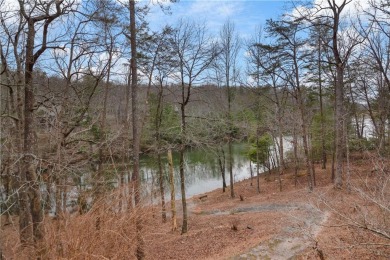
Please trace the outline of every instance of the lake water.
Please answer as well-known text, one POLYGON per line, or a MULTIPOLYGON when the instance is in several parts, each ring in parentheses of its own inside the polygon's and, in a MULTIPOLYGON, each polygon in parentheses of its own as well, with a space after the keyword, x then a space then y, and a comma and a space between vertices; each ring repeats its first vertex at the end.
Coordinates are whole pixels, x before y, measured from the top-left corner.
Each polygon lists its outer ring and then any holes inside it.
MULTIPOLYGON (((203 149, 198 148, 187 150, 185 154, 185 172, 186 194, 187 198, 216 189, 222 188, 222 178, 218 162, 218 158, 214 151, 210 149, 203 149)), ((234 182, 239 181, 250 177, 250 165, 247 153, 250 147, 249 144, 242 143, 240 144, 233 144, 233 172, 234 182)), ((143 181, 144 189, 150 192, 158 189, 158 173, 157 158, 150 156, 142 156, 140 162, 140 168, 143 181)), ((179 164, 179 153, 173 153, 174 168, 175 186, 176 198, 181 198, 180 187, 179 164)), ((168 189, 168 164, 166 156, 163 159, 165 182, 166 191, 168 189)), ((225 172, 227 186, 230 182, 230 178, 227 165, 225 166, 226 174, 225 172)), ((225 156, 227 159, 227 149, 225 149, 225 156)))
MULTIPOLYGON (((213 149, 192 148, 185 151, 185 177, 186 197, 188 198, 220 188, 222 188, 222 178, 218 162, 218 157, 213 149)), ((142 182, 141 187, 144 197, 152 203, 156 203, 160 199, 157 156, 149 155, 142 155, 140 158, 140 173, 142 182)), ((233 177, 235 182, 250 178, 250 164, 248 154, 251 144, 243 143, 232 144, 233 160, 233 177)), ((110 177, 105 182, 113 188, 118 187, 120 175, 123 175, 126 183, 129 178, 129 174, 132 172, 129 164, 123 164, 114 162, 106 165, 106 171, 110 177)), ((94 171, 86 171, 89 172, 78 176, 79 181, 77 185, 68 190, 67 205, 72 205, 76 203, 80 190, 91 190, 94 177, 94 171)), ((175 189, 175 195, 176 199, 181 199, 179 168, 179 154, 175 152, 173 154, 175 189)), ((164 183, 167 201, 170 197, 168 177, 168 163, 166 153, 162 157, 163 163, 164 183)), ((225 171, 226 183, 229 187, 230 181, 230 177, 228 171, 227 159, 228 155, 227 151, 227 147, 224 147, 225 157, 225 171)), ((284 137, 285 154, 292 149, 290 137, 284 137)), ((252 163, 253 174, 256 174, 256 164, 252 163)), ((264 167, 260 167, 260 172, 264 171, 264 167)), ((275 155, 271 148, 271 155, 275 155)))

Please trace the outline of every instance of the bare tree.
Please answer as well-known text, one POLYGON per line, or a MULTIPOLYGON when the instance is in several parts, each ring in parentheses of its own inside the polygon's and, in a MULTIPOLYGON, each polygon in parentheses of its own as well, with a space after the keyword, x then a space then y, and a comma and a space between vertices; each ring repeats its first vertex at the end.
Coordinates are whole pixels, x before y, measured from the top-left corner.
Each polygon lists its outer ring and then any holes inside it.
MULTIPOLYGON (((386 125, 390 115, 389 112, 390 104, 389 100, 390 92, 390 80, 389 76, 390 66, 390 57, 389 53, 390 49, 390 37, 389 32, 390 24, 388 20, 390 16, 389 6, 385 1, 382 0, 378 1, 370 1, 371 9, 365 11, 365 13, 369 18, 369 23, 367 26, 363 20, 359 18, 359 30, 362 36, 365 40, 364 45, 366 51, 369 58, 361 62, 369 65, 371 71, 376 74, 377 82, 373 84, 369 84, 369 86, 377 86, 376 90, 370 95, 364 95, 367 97, 373 94, 376 96, 377 110, 375 117, 370 110, 369 113, 374 127, 375 133, 378 139, 378 149, 383 153, 386 142, 386 125)), ((371 106, 368 99, 367 100, 368 109, 372 107, 371 106)))
MULTIPOLYGON (((157 91, 157 102, 154 117, 154 124, 156 147, 160 191, 162 212, 162 221, 166 223, 165 191, 164 190, 164 178, 162 162, 163 140, 162 133, 164 110, 164 90, 167 84, 167 82, 173 71, 175 62, 173 58, 173 54, 170 49, 170 44, 172 44, 172 38, 171 38, 173 31, 168 27, 163 30, 160 34, 156 35, 155 50, 152 67, 149 77, 149 82, 153 81, 151 76, 155 75, 157 91)), ((175 224, 174 225, 174 229, 176 229, 175 224)))
POLYGON ((346 124, 346 116, 344 102, 344 79, 345 69, 352 52, 356 45, 360 44, 360 39, 354 35, 348 35, 348 30, 344 30, 345 34, 341 36, 340 31, 341 31, 340 27, 343 19, 342 15, 345 8, 352 1, 348 0, 344 0, 340 3, 338 3, 334 0, 327 0, 327 6, 322 7, 318 6, 318 10, 328 12, 326 21, 330 21, 330 25, 325 25, 331 27, 332 39, 328 46, 332 51, 335 64, 334 64, 336 72, 335 79, 335 130, 336 128, 335 137, 335 161, 336 165, 334 183, 335 188, 341 188, 343 182, 342 178, 343 172, 343 161, 345 152, 346 124))
POLYGON ((345 149, 345 134, 346 130, 345 121, 344 98, 344 73, 347 62, 353 48, 349 48, 343 56, 343 54, 340 49, 339 30, 341 14, 345 6, 351 1, 344 0, 340 5, 336 4, 335 0, 332 1, 328 0, 328 7, 332 13, 332 34, 333 32, 332 40, 332 44, 331 49, 332 49, 336 67, 335 97, 335 108, 336 128, 335 126, 336 132, 336 151, 335 149, 336 157, 336 168, 335 175, 334 184, 336 188, 341 188, 343 181, 342 182, 343 168, 343 161, 345 149))
POLYGON ((231 198, 235 198, 234 189, 233 161, 232 151, 233 131, 232 115, 231 110, 233 93, 231 87, 232 89, 232 84, 237 78, 238 67, 237 66, 237 56, 239 52, 241 45, 240 39, 235 31, 234 23, 229 20, 227 20, 223 26, 220 31, 220 46, 221 52, 218 57, 218 61, 219 67, 222 71, 223 78, 227 92, 228 107, 227 110, 227 125, 228 129, 227 133, 228 147, 228 169, 230 177, 230 194, 231 198))
MULTIPOLYGON (((289 94, 286 87, 287 83, 277 72, 278 68, 278 64, 269 61, 275 60, 278 54, 270 49, 263 42, 262 31, 261 28, 247 44, 247 49, 248 55, 247 57, 248 73, 254 83, 255 88, 253 88, 256 95, 263 96, 274 105, 271 106, 264 104, 265 109, 271 109, 269 119, 269 129, 272 136, 278 136, 275 138, 275 145, 278 151, 277 154, 278 168, 279 176, 282 175, 285 167, 284 151, 285 153, 283 136, 286 122, 284 122, 287 98, 289 94)), ((260 121, 259 123, 257 128, 259 128, 260 121)))
POLYGON ((106 61, 107 63, 105 77, 103 100, 103 107, 101 113, 100 123, 100 127, 99 132, 100 132, 99 139, 101 139, 101 143, 99 146, 99 152, 97 181, 98 182, 97 189, 97 197, 103 192, 104 188, 104 165, 103 163, 105 159, 104 150, 108 150, 107 143, 107 138, 108 132, 106 128, 107 120, 107 106, 109 91, 111 72, 112 67, 114 63, 115 39, 121 34, 114 31, 114 24, 117 23, 116 18, 116 13, 118 13, 118 7, 115 11, 116 6, 108 1, 97 1, 98 9, 99 11, 93 19, 98 28, 102 26, 102 38, 104 42, 104 46, 103 47, 108 56, 106 61))
MULTIPOLYGON (((141 200, 140 187, 139 160, 140 148, 140 144, 139 119, 138 89, 137 48, 137 38, 136 17, 135 0, 129 0, 130 29, 130 36, 131 58, 130 64, 131 72, 131 87, 132 109, 132 131, 133 139, 132 144, 133 158, 133 169, 132 180, 134 184, 134 197, 135 207, 140 207, 141 200)), ((137 259, 145 259, 145 248, 142 231, 143 229, 142 220, 140 214, 137 214, 136 220, 137 240, 137 248, 136 255, 137 259)))
MULTIPOLYGON (((97 122, 90 116, 95 112, 90 108, 94 107, 96 94, 106 74, 109 62, 101 61, 100 55, 105 51, 104 46, 97 42, 98 34, 94 31, 86 32, 95 16, 100 8, 93 8, 81 13, 75 14, 64 29, 65 33, 62 40, 63 46, 62 50, 55 50, 51 52, 54 66, 50 66, 50 70, 61 77, 48 86, 48 91, 54 98, 47 106, 55 117, 53 124, 53 136, 56 153, 55 158, 51 160, 50 165, 51 173, 49 179, 48 190, 53 184, 55 188, 55 213, 60 221, 66 208, 68 189, 69 177, 73 176, 79 178, 76 168, 84 167, 89 162, 94 165, 92 153, 93 153, 92 144, 99 141, 96 126, 97 122), (88 146, 91 153, 77 153, 77 150, 85 150, 88 146), (91 135, 82 134, 85 132, 91 135)), ((82 199, 85 195, 81 185, 77 185, 80 197, 79 202, 85 204, 82 199)), ((79 204, 81 209, 87 206, 79 204)))
POLYGON ((314 185, 314 173, 310 156, 311 156, 309 141, 309 111, 305 102, 305 89, 302 80, 304 66, 306 65, 305 60, 307 53, 303 48, 307 42, 298 35, 302 29, 299 20, 295 21, 290 21, 286 19, 278 21, 268 20, 267 23, 267 31, 269 34, 277 39, 277 44, 270 46, 265 45, 262 47, 275 53, 273 61, 268 62, 272 64, 271 67, 275 66, 279 69, 273 71, 277 73, 277 76, 282 78, 291 88, 292 95, 300 112, 300 120, 302 139, 304 151, 304 155, 308 177, 308 186, 311 191, 314 185))
MULTIPOLYGON (((12 181, 16 184, 14 188, 19 188, 20 186, 17 176, 21 174, 21 163, 20 156, 22 155, 23 143, 23 99, 22 87, 23 77, 23 70, 24 50, 23 45, 25 44, 23 35, 26 23, 19 12, 13 12, 5 1, 1 1, 0 6, 2 11, 0 12, 1 18, 1 23, 0 54, 2 67, 1 72, 2 81, 0 86, 2 93, 6 94, 6 113, 2 112, 2 117, 5 117, 3 123, 9 122, 9 138, 6 146, 10 152, 8 156, 4 156, 4 149, 1 158, 2 162, 9 162, 9 167, 4 171, 7 176, 7 181, 12 181), (11 22, 12 19, 16 19, 17 23, 11 22), (11 68, 11 64, 15 64, 15 68, 11 68)), ((19 197, 24 197, 24 202, 28 200, 26 192, 18 193, 19 197)), ((6 135, 6 131, 2 131, 2 135, 6 135)))
POLYGON ((58 47, 48 45, 49 29, 50 24, 56 19, 62 15, 67 14, 72 6, 73 2, 63 0, 48 2, 37 2, 31 3, 30 1, 18 0, 21 15, 26 20, 27 28, 25 56, 24 83, 24 123, 23 130, 24 134, 23 143, 23 167, 20 175, 21 185, 21 193, 25 192, 29 194, 30 201, 26 202, 24 196, 21 196, 20 202, 21 206, 20 219, 21 241, 25 244, 42 240, 44 233, 42 224, 43 220, 43 215, 41 203, 41 192, 39 186, 38 177, 36 173, 36 158, 34 148, 36 141, 34 117, 35 103, 35 93, 33 85, 34 66, 41 55, 49 48, 54 48, 58 47), (35 42, 37 30, 37 26, 42 26, 41 33, 41 43, 37 46, 35 42))
POLYGON ((168 162, 169 166, 169 177, 171 200, 171 207, 172 219, 171 217, 172 223, 172 231, 176 231, 177 227, 176 210, 175 193, 174 176, 173 161, 172 156, 172 152, 170 148, 167 153, 168 162))
POLYGON ((318 85, 319 104, 320 108, 321 142, 321 151, 322 165, 322 169, 326 169, 327 159, 326 142, 325 138, 326 134, 325 129, 324 101, 324 87, 325 77, 322 75, 325 70, 324 59, 324 50, 326 43, 328 43, 330 39, 329 33, 330 29, 321 25, 325 22, 320 20, 320 24, 314 24, 310 29, 311 37, 316 40, 311 44, 313 49, 313 63, 309 66, 314 72, 312 76, 313 82, 318 85))
POLYGON ((323 26, 329 29, 332 35, 331 40, 324 45, 332 52, 331 66, 335 68, 335 127, 335 161, 336 167, 334 175, 334 187, 338 189, 342 187, 343 181, 343 162, 345 153, 346 141, 346 128, 347 114, 345 108, 344 91, 344 80, 345 69, 352 53, 356 46, 362 42, 362 40, 355 30, 343 27, 347 21, 345 16, 346 12, 345 7, 353 1, 351 0, 345 0, 341 1, 331 0, 326 0, 313 6, 308 13, 300 13, 299 20, 305 20, 314 26, 323 26))
POLYGON ((192 88, 197 82, 201 80, 205 71, 216 57, 216 47, 212 40, 206 33, 206 26, 181 20, 175 30, 174 37, 173 49, 178 60, 178 64, 177 68, 178 72, 178 79, 181 89, 181 95, 178 102, 180 106, 181 120, 181 134, 180 157, 180 163, 179 167, 180 171, 180 177, 183 212, 183 217, 182 234, 187 233, 188 227, 187 206, 186 202, 185 185, 184 160, 184 155, 187 144, 187 129, 186 116, 187 118, 186 107, 190 100, 192 88))

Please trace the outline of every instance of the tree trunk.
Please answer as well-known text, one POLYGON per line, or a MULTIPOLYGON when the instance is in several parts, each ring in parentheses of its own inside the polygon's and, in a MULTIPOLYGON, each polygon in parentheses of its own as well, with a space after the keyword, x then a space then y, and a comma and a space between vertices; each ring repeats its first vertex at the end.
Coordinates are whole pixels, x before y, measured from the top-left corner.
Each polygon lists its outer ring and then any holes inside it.
POLYGON ((124 139, 123 146, 123 151, 122 164, 125 165, 126 177, 126 182, 124 179, 122 183, 127 183, 123 191, 124 195, 124 203, 125 201, 124 209, 125 211, 132 208, 132 186, 130 170, 127 165, 130 160, 130 151, 131 147, 130 140, 130 122, 131 124, 130 115, 130 103, 131 81, 132 75, 131 71, 131 67, 129 67, 129 74, 127 78, 127 82, 125 90, 125 108, 123 122, 124 126, 123 139, 124 139))
POLYGON ((107 148, 106 144, 107 140, 106 127, 107 107, 109 88, 111 68, 112 59, 113 51, 113 45, 112 40, 108 51, 109 56, 107 66, 107 74, 106 81, 104 85, 103 109, 101 117, 100 126, 100 132, 99 137, 100 141, 98 155, 99 153, 98 168, 97 177, 96 198, 94 199, 98 199, 104 192, 105 186, 104 188, 105 183, 104 170, 104 152, 107 148))
MULTIPOLYGON (((33 52, 34 46, 35 32, 34 23, 29 20, 28 27, 28 32, 26 50, 25 81, 25 89, 24 128, 23 165, 21 179, 22 185, 21 192, 27 192, 30 199, 30 207, 34 241, 36 242, 41 241, 44 235, 43 225, 43 213, 41 203, 41 193, 36 172, 34 149, 36 145, 36 138, 34 118, 34 109, 35 97, 33 89, 33 77, 34 57, 33 52)), ((21 223, 22 230, 26 228, 25 224, 29 225, 29 223, 21 223)), ((22 211, 24 214, 28 214, 29 208, 22 211)), ((31 239, 26 237, 27 240, 31 239)), ((30 235, 24 234, 24 235, 28 236, 30 235)))
POLYGON ((230 180, 230 194, 231 198, 233 198, 235 197, 234 188, 234 184, 233 167, 233 162, 232 147, 231 138, 229 135, 228 148, 228 164, 230 180))
POLYGON ((62 187, 61 182, 62 184, 62 179, 58 176, 56 176, 55 179, 55 188, 56 186, 55 195, 55 200, 56 216, 61 219, 61 218, 63 214, 62 191, 62 187))
POLYGON ((338 64, 336 68, 336 74, 335 97, 335 122, 336 134, 335 139, 336 143, 335 148, 335 170, 334 187, 338 189, 342 188, 343 182, 343 162, 345 150, 344 148, 345 146, 345 126, 344 103, 344 84, 343 79, 344 73, 344 69, 342 64, 338 64))
POLYGON ((250 158, 249 163, 250 171, 251 181, 250 185, 253 186, 253 172, 251 159, 250 158))
MULTIPOLYGON (((350 86, 351 99, 352 105, 354 108, 353 114, 353 118, 355 121, 355 129, 356 137, 358 140, 362 139, 362 133, 360 125, 358 112, 356 108, 356 104, 352 93, 352 87, 350 86)), ((362 127, 363 129, 363 126, 362 127)))
MULTIPOLYGON (((157 147, 157 151, 159 175, 160 194, 161 198, 162 216, 162 220, 165 224, 166 220, 166 213, 164 185, 164 179, 162 166, 161 151, 161 134, 160 130, 162 119, 163 109, 162 105, 163 97, 163 83, 161 80, 158 92, 158 100, 156 112, 155 117, 155 132, 157 147)), ((151 84, 151 80, 152 76, 151 74, 149 77, 149 84, 151 84)))
MULTIPOLYGON (((19 1, 20 15, 26 19, 27 29, 27 34, 25 52, 24 87, 24 120, 23 153, 22 170, 20 174, 20 182, 21 186, 20 193, 20 205, 21 209, 20 216, 20 224, 22 245, 31 240, 30 226, 32 221, 32 232, 34 242, 40 242, 43 238, 44 234, 43 225, 43 212, 41 204, 41 194, 38 176, 37 177, 35 161, 36 157, 34 153, 36 142, 35 124, 34 120, 35 100, 35 96, 33 86, 33 71, 35 63, 40 56, 47 48, 48 29, 51 22, 61 15, 62 15, 64 10, 61 6, 61 1, 46 3, 44 14, 33 17, 31 11, 27 15, 24 1, 19 1), (44 21, 42 28, 41 45, 34 54, 36 32, 35 23, 44 21), (49 13, 53 9, 57 10, 51 16, 49 13), (30 213, 31 215, 31 222, 30 221, 30 213)), ((41 9, 35 7, 32 9, 41 9)), ((22 71, 18 69, 18 72, 22 71)))
POLYGON ((218 161, 222 178, 222 184, 223 192, 227 191, 226 190, 227 185, 226 184, 225 167, 225 156, 223 148, 221 148, 221 152, 220 154, 217 150, 218 156, 218 161))
POLYGON ((294 161, 294 172, 295 186, 297 186, 298 182, 298 174, 299 166, 298 149, 298 139, 296 131, 296 128, 294 124, 293 133, 293 143, 294 161))
POLYGON ((157 156, 158 164, 159 178, 159 182, 161 201, 162 216, 162 220, 165 224, 166 220, 166 213, 165 198, 164 183, 164 179, 162 165, 162 161, 160 152, 159 151, 157 156))
MULTIPOLYGON (((132 110, 132 123, 133 141, 132 145, 133 155, 133 168, 132 181, 134 185, 134 201, 137 212, 141 206, 140 182, 139 165, 140 144, 139 121, 138 92, 137 63, 137 46, 136 33, 137 35, 136 26, 136 19, 135 0, 129 0, 130 18, 130 29, 131 61, 131 72, 132 76, 131 81, 132 110)), ((143 228, 142 217, 140 213, 136 213, 136 231, 137 243, 136 256, 139 260, 145 258, 145 245, 143 237, 143 228)))
POLYGON ((312 179, 314 187, 318 186, 317 185, 316 178, 315 163, 313 157, 313 151, 311 142, 312 136, 310 135, 309 134, 308 139, 310 154, 310 158, 312 159, 310 159, 312 171, 312 179))
MULTIPOLYGON (((11 195, 11 183, 10 164, 10 159, 8 156, 7 160, 4 171, 5 171, 5 174, 3 179, 5 196, 6 200, 9 200, 11 195)), ((5 216, 4 225, 8 225, 10 222, 11 221, 10 217, 10 213, 8 210, 5 214, 5 216)), ((9 203, 5 203, 5 205, 6 209, 10 209, 10 205, 9 203)), ((3 225, 3 224, 0 219, 0 229, 2 229, 3 225)), ((4 214, 3 213, 0 208, 0 214, 4 214)))
MULTIPOLYGON (((276 164, 274 168, 276 168, 277 166, 278 171, 278 175, 279 187, 280 193, 282 190, 282 181, 281 177, 283 173, 283 169, 281 165, 280 166, 280 162, 278 162, 278 158, 277 149, 275 145, 274 146, 274 152, 276 160, 276 164)), ((283 142, 283 139, 280 141, 283 142)), ((275 141, 277 140, 275 139, 274 139, 275 141)), ((271 158, 273 158, 272 155, 271 158)))
MULTIPOLYGON (((279 128, 279 166, 281 170, 281 174, 282 176, 285 168, 284 157, 284 140, 282 131, 280 126, 279 128)), ((281 117, 280 120, 281 122, 281 117)))
POLYGON ((319 92, 320 105, 321 135, 321 140, 322 158, 322 169, 326 169, 327 157, 325 143, 325 121, 323 107, 323 101, 322 84, 321 57, 321 43, 319 38, 318 42, 319 46, 317 47, 319 48, 318 55, 318 65, 317 63, 318 68, 319 92))
POLYGON ((310 191, 312 191, 314 186, 314 176, 312 164, 310 157, 308 142, 307 137, 308 139, 307 133, 306 126, 302 126, 303 130, 303 135, 302 135, 304 150, 305 160, 308 178, 308 186, 310 191))
POLYGON ((183 218, 182 230, 181 233, 183 234, 187 233, 188 229, 187 208, 186 200, 185 185, 184 163, 185 144, 186 142, 186 130, 185 109, 185 105, 183 102, 181 105, 181 125, 182 131, 181 136, 181 142, 179 154, 179 161, 180 183, 181 191, 183 218))
MULTIPOLYGON (((21 95, 22 75, 20 62, 17 63, 16 82, 16 99, 15 96, 15 92, 10 79, 10 72, 8 69, 7 63, 2 49, 0 47, 0 54, 1 58, 0 67, 0 83, 3 86, 8 86, 8 98, 6 98, 6 108, 9 114, 15 114, 17 118, 13 119, 13 123, 16 127, 11 127, 9 132, 10 140, 6 145, 8 151, 15 151, 14 153, 10 153, 3 157, 5 163, 4 168, 0 169, 5 171, 5 182, 6 198, 9 198, 11 189, 11 183, 16 184, 16 187, 20 187, 20 182, 18 181, 21 171, 21 164, 19 158, 20 154, 22 154, 22 138, 21 131, 23 119, 22 108, 23 104, 21 101, 21 95), (12 170, 14 172, 16 171, 17 176, 11 173, 11 169, 11 165, 15 165, 12 168, 17 170, 12 170)), ((5 224, 9 223, 10 219, 10 212, 7 212, 6 217, 5 224)), ((1 100, 3 100, 2 93, 3 95, 2 89, 0 89, 1 100)), ((1 116, 0 120, 2 123, 3 119, 1 116)))
MULTIPOLYGON (((301 119, 301 127, 302 141, 304 152, 304 158, 306 166, 306 169, 308 181, 308 187, 311 192, 313 189, 313 175, 311 162, 310 158, 310 154, 308 140, 308 133, 307 126, 306 113, 303 102, 302 98, 302 94, 300 88, 297 88, 296 91, 297 98, 296 99, 297 102, 299 107, 301 119)), ((297 137, 295 141, 294 139, 294 144, 298 145, 298 142, 297 137)), ((297 151, 297 147, 294 147, 294 153, 298 152, 297 151)), ((297 174, 297 169, 296 172, 297 174)))
POLYGON ((301 121, 301 131, 303 143, 304 152, 304 156, 308 178, 308 186, 310 191, 314 190, 313 189, 313 175, 311 162, 310 155, 310 151, 308 141, 309 136, 308 135, 308 126, 309 128, 307 117, 307 113, 303 99, 303 95, 300 82, 299 73, 299 68, 296 55, 296 50, 294 46, 294 60, 295 78, 295 82, 294 91, 296 94, 296 100, 300 111, 301 121))
POLYGON ((172 153, 170 149, 168 150, 168 154, 169 174, 170 189, 171 199, 171 204, 172 224, 172 231, 178 230, 177 229, 176 211, 175 198, 175 192, 174 177, 174 173, 173 162, 172 153))
POLYGON ((257 128, 256 143, 256 164, 257 180, 257 192, 260 193, 260 171, 259 154, 259 150, 258 152, 259 146, 259 134, 258 136, 259 131, 257 128))
POLYGON ((185 188, 185 184, 184 165, 184 149, 185 151, 184 145, 181 145, 180 151, 179 154, 180 154, 179 161, 180 181, 181 194, 183 211, 183 218, 182 229, 181 233, 183 234, 187 233, 188 229, 187 209, 186 199, 185 188))

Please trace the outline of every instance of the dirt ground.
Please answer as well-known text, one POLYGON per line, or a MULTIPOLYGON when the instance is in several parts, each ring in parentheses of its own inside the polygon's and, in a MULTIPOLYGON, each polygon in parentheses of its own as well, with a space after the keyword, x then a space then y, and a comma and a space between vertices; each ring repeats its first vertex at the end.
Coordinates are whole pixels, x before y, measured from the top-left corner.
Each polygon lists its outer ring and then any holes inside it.
MULTIPOLYGON (((231 200, 229 188, 224 194, 220 189, 194 197, 189 202, 189 232, 183 236, 178 231, 174 233, 168 232, 170 224, 161 225, 155 234, 147 237, 149 254, 148 258, 153 259, 390 259, 390 242, 367 231, 352 228, 338 218, 338 211, 349 216, 349 211, 355 207, 357 203, 365 203, 356 200, 356 195, 351 193, 345 188, 341 190, 335 190, 331 181, 331 173, 329 169, 325 170, 321 169, 320 165, 316 165, 316 179, 317 185, 312 193, 307 189, 307 177, 302 170, 299 174, 297 186, 293 185, 295 181, 292 171, 288 171, 282 176, 283 190, 279 192, 279 183, 276 175, 261 177, 260 184, 260 195, 257 191, 256 179, 243 181, 235 185, 235 198, 231 200), (200 199, 204 195, 208 196, 200 199), (243 202, 240 197, 244 198, 243 202)), ((363 163, 354 166, 351 170, 356 176, 371 171, 370 165, 363 163)))
MULTIPOLYGON (((267 174, 260 177, 260 193, 257 192, 256 179, 247 180, 234 184, 235 198, 231 199, 229 187, 225 193, 219 189, 188 199, 189 220, 188 233, 181 235, 181 216, 180 201, 176 202, 178 213, 178 230, 171 231, 170 213, 166 223, 162 223, 158 205, 149 210, 148 216, 144 220, 144 238, 146 249, 146 259, 390 259, 390 241, 382 236, 360 227, 353 227, 349 221, 341 216, 359 216, 357 208, 364 207, 374 213, 375 207, 357 197, 357 195, 345 187, 340 190, 334 190, 331 181, 331 173, 329 169, 323 170, 316 164, 316 186, 311 193, 307 187, 307 177, 302 170, 299 175, 296 186, 293 172, 288 170, 281 176, 283 190, 279 192, 279 182, 276 174, 267 174)), ((84 254, 63 255, 62 259, 134 259, 134 254, 117 254, 103 250, 98 254, 84 254)), ((3 227, 2 234, 9 239, 2 239, 4 259, 18 259, 16 252, 6 248, 13 244, 9 241, 16 238, 14 227, 3 227), (4 246, 5 240, 9 242, 4 246)), ((351 167, 351 180, 363 174, 371 178, 371 164, 360 160, 351 167)), ((119 239, 112 242, 111 251, 115 251, 115 243, 120 243, 119 239)), ((79 244, 87 242, 80 235, 79 244)), ((88 250, 85 245, 76 250, 88 250)), ((74 231, 70 231, 70 235, 77 236, 74 231)), ((111 240, 109 236, 105 236, 105 241, 111 240)), ((119 225, 112 220, 110 225, 119 225)), ((95 235, 89 233, 90 239, 95 235)), ((388 219, 383 223, 389 223, 388 219)), ((81 218, 77 221, 81 223, 81 218)))

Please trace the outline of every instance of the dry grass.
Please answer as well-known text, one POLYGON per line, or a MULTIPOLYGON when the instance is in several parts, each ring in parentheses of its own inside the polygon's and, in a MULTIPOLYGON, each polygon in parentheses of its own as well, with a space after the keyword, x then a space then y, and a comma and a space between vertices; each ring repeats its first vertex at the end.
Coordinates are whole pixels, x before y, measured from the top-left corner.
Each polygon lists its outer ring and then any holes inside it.
MULTIPOLYGON (((268 181, 261 179, 261 191, 259 195, 255 186, 250 186, 250 179, 235 185, 236 193, 246 198, 243 202, 240 198, 230 199, 228 193, 222 193, 221 189, 207 193, 207 199, 200 200, 196 197, 189 200, 189 233, 181 236, 180 231, 171 232, 170 221, 162 224, 158 206, 150 206, 139 209, 118 210, 124 192, 118 190, 106 195, 103 199, 95 203, 92 209, 85 214, 68 214, 56 219, 46 217, 45 222, 46 235, 40 250, 42 259, 135 259, 136 245, 136 237, 135 222, 137 214, 142 217, 147 259, 224 259, 246 251, 262 242, 267 241, 291 224, 288 214, 278 211, 250 212, 235 212, 236 208, 255 207, 273 204, 305 203, 316 206, 325 212, 331 212, 331 216, 313 240, 313 247, 299 254, 298 259, 319 259, 319 250, 326 259, 386 259, 390 254, 389 241, 374 233, 369 228, 389 230, 389 195, 390 189, 386 189, 390 176, 388 172, 389 162, 367 157, 355 159, 351 167, 351 184, 348 189, 334 190, 330 178, 330 169, 321 170, 317 164, 317 187, 313 193, 309 193, 306 186, 307 181, 306 176, 299 177, 297 188, 294 184, 293 171, 287 171, 283 176, 283 191, 279 193, 277 175, 267 175, 268 181), (207 214, 216 211, 233 212, 227 215, 207 214)), ((1 235, 1 247, 7 259, 31 259, 32 253, 30 249, 21 249, 18 237, 18 226, 17 219, 13 217, 13 223, 5 227, 1 235)), ((304 211, 291 211, 290 214, 296 214, 303 222, 305 218, 304 211)), ((177 201, 179 220, 180 225, 180 205, 177 201)))
MULTIPOLYGON (((145 233, 149 232, 147 223, 153 218, 149 208, 134 208, 130 210, 119 212, 115 209, 119 202, 114 199, 119 197, 117 191, 95 203, 93 207, 86 214, 80 215, 78 213, 72 214, 66 214, 57 218, 46 217, 44 225, 45 231, 45 237, 36 250, 42 259, 131 259, 135 258, 136 244, 136 234, 135 223, 137 215, 142 218, 145 229, 145 233)), ((7 230, 6 235, 2 240, 4 251, 4 255, 12 257, 11 259, 31 259, 32 253, 32 249, 24 249, 15 241, 19 241, 17 223, 17 218, 14 218, 13 224, 6 227, 7 230)))
MULTIPOLYGON (((317 249, 320 248, 326 259, 338 258, 341 259, 390 259, 390 253, 390 161, 372 153, 366 153, 354 158, 355 159, 350 167, 350 181, 345 183, 346 187, 342 190, 335 190, 331 186, 320 189, 315 192, 315 196, 312 200, 321 210, 330 212, 332 217, 324 227, 316 242, 317 249)), ((302 259, 318 259, 318 254, 314 251, 310 251, 302 255, 302 259)))

